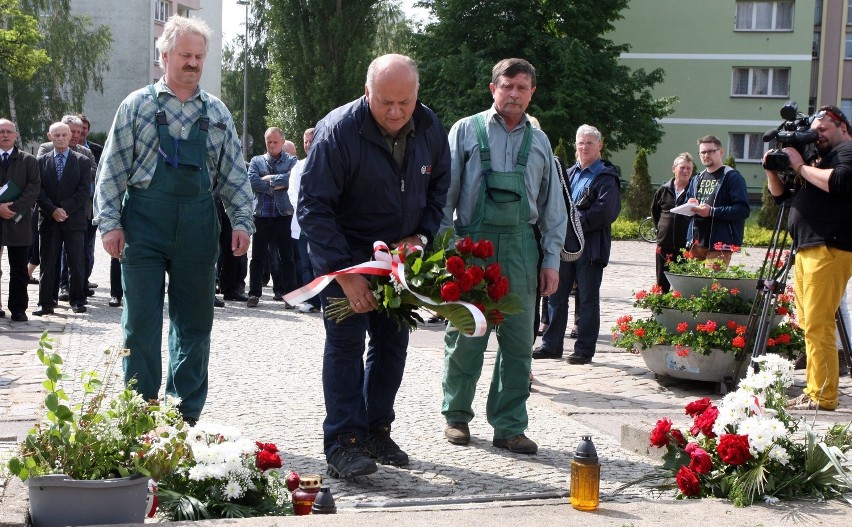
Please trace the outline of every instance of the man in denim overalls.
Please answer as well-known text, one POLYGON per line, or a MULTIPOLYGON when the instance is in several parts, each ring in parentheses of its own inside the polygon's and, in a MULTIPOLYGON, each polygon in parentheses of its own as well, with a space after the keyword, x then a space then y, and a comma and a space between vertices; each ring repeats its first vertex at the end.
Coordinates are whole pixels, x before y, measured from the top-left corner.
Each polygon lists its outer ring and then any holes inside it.
MULTIPOLYGON (((528 422, 526 403, 528 398, 536 286, 542 296, 551 295, 558 287, 560 254, 566 233, 567 213, 549 139, 541 130, 533 128, 525 112, 536 87, 535 67, 523 59, 506 59, 494 65, 490 87, 495 104, 489 110, 458 121, 449 132, 452 178, 445 209, 442 230, 454 225, 457 235, 491 240, 495 247, 495 258, 510 281, 510 292, 518 294, 524 301, 523 312, 507 316, 497 331, 498 348, 486 410, 488 422, 494 428, 493 445, 514 452, 533 454, 537 452, 537 444, 524 435, 528 422), (541 233, 542 269, 537 273, 539 247, 532 228, 537 225, 541 233)), ((473 417, 472 405, 489 336, 466 337, 450 325, 445 338, 444 398, 442 412, 447 422, 445 436, 452 444, 467 444, 470 440, 469 423, 473 417)))
POLYGON ((145 399, 158 399, 162 376, 161 351, 165 277, 168 273, 170 335, 165 394, 180 399, 180 412, 191 425, 198 419, 206 400, 211 331, 213 318, 214 268, 218 253, 219 222, 212 192, 214 179, 233 226, 232 249, 236 257, 246 253, 253 228, 253 199, 238 138, 230 113, 221 101, 201 90, 198 85, 212 31, 200 20, 174 16, 166 24, 159 42, 165 75, 159 81, 129 95, 120 105, 103 153, 97 180, 94 222, 99 225, 105 250, 122 264, 124 346, 131 352, 124 360, 125 382, 135 381, 135 388, 145 399))

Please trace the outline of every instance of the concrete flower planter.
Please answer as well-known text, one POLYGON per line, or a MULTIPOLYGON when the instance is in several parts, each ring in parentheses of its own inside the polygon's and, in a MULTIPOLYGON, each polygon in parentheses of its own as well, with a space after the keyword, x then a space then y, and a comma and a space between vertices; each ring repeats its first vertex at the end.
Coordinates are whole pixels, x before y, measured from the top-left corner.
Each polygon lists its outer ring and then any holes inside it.
POLYGON ((659 345, 642 350, 641 355, 647 366, 655 375, 663 375, 675 378, 718 383, 719 393, 725 393, 740 376, 741 370, 747 365, 748 361, 737 362, 734 352, 725 352, 721 350, 712 350, 709 355, 702 355, 692 351, 684 357, 678 356, 674 346, 666 345, 659 345))
POLYGON ((698 276, 677 274, 666 272, 665 274, 670 283, 673 290, 678 290, 683 296, 699 295, 702 288, 712 285, 713 282, 717 282, 722 286, 729 289, 739 289, 739 296, 748 301, 753 301, 758 292, 757 285, 758 279, 719 279, 711 277, 704 277, 698 276))
POLYGON ((61 474, 29 478, 25 482, 29 492, 30 510, 33 527, 52 527, 115 524, 143 523, 147 506, 148 478, 142 475, 125 478, 90 480, 76 480, 61 474))

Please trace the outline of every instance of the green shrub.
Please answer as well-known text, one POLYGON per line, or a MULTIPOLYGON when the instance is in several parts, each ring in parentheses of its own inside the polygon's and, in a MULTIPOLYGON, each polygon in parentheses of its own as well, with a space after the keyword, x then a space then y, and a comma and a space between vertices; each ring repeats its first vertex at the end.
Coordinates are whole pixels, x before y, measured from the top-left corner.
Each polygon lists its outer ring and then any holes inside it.
POLYGON ((612 239, 624 240, 635 239, 639 237, 639 222, 629 220, 620 216, 612 225, 612 239))
POLYGON ((654 193, 651 183, 648 167, 647 151, 641 147, 637 152, 633 167, 633 172, 630 183, 624 199, 625 213, 626 218, 636 221, 640 221, 649 215, 654 193))

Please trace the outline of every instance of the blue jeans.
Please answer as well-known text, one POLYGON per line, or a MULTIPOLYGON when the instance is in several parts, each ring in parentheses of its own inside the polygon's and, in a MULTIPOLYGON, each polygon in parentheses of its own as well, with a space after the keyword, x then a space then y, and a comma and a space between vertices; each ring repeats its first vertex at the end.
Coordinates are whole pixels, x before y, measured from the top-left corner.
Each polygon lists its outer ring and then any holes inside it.
POLYGON ((573 262, 561 262, 559 284, 557 291, 548 298, 548 311, 550 323, 542 338, 542 348, 545 353, 562 356, 568 319, 568 303, 573 285, 576 280, 577 288, 578 336, 573 353, 585 357, 593 357, 600 328, 600 290, 604 266, 591 262, 585 252, 579 259, 573 262))
MULTIPOLYGON (((395 321, 384 314, 375 312, 356 314, 339 323, 324 317, 326 336, 322 373, 326 415, 323 426, 325 455, 328 459, 340 445, 338 437, 354 435, 360 440, 367 436, 370 430, 381 425, 390 425, 395 417, 393 408, 396 395, 400 386, 406 361, 409 333, 407 329, 398 327, 395 321), (369 336, 365 359, 365 334, 369 336)), ((321 294, 323 309, 327 306, 329 298, 346 298, 337 282, 333 282, 321 294)))
MULTIPOLYGON (((300 238, 293 241, 297 248, 294 252, 295 260, 295 265, 297 273, 297 285, 300 287, 310 283, 315 277, 311 261, 309 256, 308 241, 306 236, 302 233, 300 238)), ((319 294, 305 301, 315 308, 320 309, 320 303, 319 294)))

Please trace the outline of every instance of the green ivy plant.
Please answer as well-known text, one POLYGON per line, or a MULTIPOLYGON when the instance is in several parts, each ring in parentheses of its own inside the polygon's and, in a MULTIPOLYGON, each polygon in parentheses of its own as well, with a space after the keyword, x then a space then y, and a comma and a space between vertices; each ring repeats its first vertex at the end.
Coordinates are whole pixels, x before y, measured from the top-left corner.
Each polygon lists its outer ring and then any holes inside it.
POLYGON ((37 357, 46 368, 46 379, 41 383, 47 393, 44 399, 44 418, 30 430, 17 455, 11 458, 7 465, 11 473, 24 481, 31 477, 53 474, 65 474, 72 478, 89 480, 142 474, 156 480, 173 470, 186 453, 186 427, 174 402, 145 401, 130 385, 110 396, 115 390, 113 384, 118 375, 115 371, 117 360, 130 352, 126 350, 116 353, 112 348, 105 351, 105 371, 102 378, 95 370, 81 374, 82 400, 73 405, 62 384, 72 378, 62 373, 63 358, 53 350, 53 341, 45 331, 40 338, 37 357))

